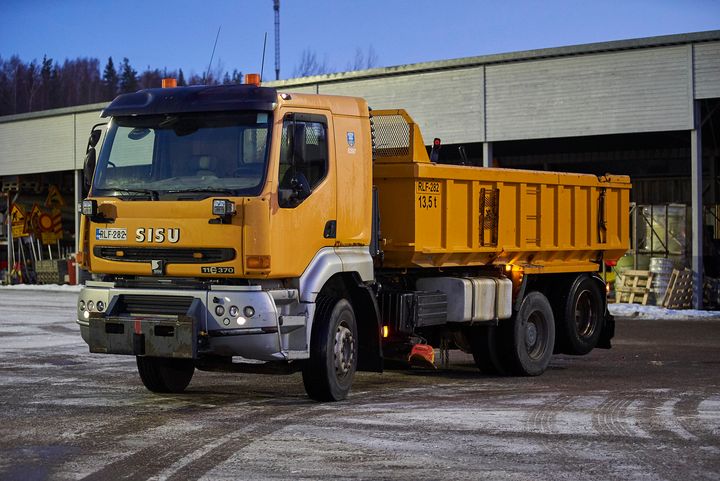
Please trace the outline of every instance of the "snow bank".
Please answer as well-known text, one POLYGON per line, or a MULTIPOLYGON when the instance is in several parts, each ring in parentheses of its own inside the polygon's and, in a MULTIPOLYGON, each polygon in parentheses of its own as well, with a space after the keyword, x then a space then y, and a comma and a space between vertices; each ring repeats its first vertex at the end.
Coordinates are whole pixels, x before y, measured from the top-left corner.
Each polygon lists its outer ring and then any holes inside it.
POLYGON ((81 285, 71 285, 63 284, 65 285, 51 284, 18 284, 16 285, 4 285, 0 286, 0 290, 19 290, 42 291, 50 291, 73 292, 79 292, 83 286, 81 285))
POLYGON ((635 304, 616 303, 612 303, 608 305, 611 314, 617 317, 625 317, 645 319, 668 320, 703 320, 716 319, 720 320, 720 311, 682 310, 674 310, 661 307, 635 304))

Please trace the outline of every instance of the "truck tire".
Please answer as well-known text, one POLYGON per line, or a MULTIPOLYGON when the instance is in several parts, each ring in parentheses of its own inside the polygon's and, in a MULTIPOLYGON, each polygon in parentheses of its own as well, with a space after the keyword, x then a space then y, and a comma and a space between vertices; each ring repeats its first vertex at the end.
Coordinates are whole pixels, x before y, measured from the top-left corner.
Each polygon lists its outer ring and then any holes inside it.
POLYGON ((178 393, 183 392, 190 382, 193 376, 195 367, 192 359, 179 359, 136 356, 137 366, 140 377, 145 387, 152 392, 161 393, 178 393))
POLYGON ((309 397, 317 401, 338 401, 346 398, 350 390, 357 366, 358 352, 358 343, 356 319, 351 304, 345 299, 339 299, 323 296, 318 296, 316 313, 312 331, 310 351, 310 358, 305 364, 302 371, 304 387, 309 397))
POLYGON ((601 285, 597 280, 587 275, 576 277, 570 288, 564 307, 563 314, 557 325, 557 339, 559 351, 566 354, 575 355, 584 355, 590 352, 597 344, 604 326, 605 310, 601 285))
POLYGON ((506 366, 510 373, 522 376, 536 376, 542 374, 546 369, 552 356, 555 338, 555 324, 551 306, 547 298, 541 292, 533 291, 524 298, 518 311, 508 320, 499 324, 501 329, 499 346, 502 365, 506 366))
POLYGON ((482 373, 490 375, 506 375, 506 370, 498 351, 498 334, 496 326, 478 326, 480 327, 471 328, 470 337, 472 353, 475 364, 482 373))

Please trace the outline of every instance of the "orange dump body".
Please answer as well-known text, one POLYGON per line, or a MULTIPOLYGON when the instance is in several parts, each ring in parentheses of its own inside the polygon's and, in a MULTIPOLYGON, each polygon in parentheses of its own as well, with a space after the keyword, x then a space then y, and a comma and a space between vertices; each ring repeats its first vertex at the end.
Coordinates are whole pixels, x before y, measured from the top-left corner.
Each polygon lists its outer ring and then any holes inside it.
MULTIPOLYGON (((392 139, 381 139, 376 151, 373 178, 378 189, 385 266, 398 268, 497 265, 516 265, 526 272, 543 273, 597 271, 601 260, 616 260, 624 254, 629 244, 629 194, 631 186, 629 177, 607 175, 600 178, 593 175, 447 165, 431 163, 424 149, 412 148, 415 144, 423 145, 419 130, 403 111, 389 111, 386 115, 404 119, 409 125, 400 137, 395 126, 392 139), (398 139, 407 132, 407 140, 398 139)), ((382 111, 374 111, 375 124, 384 125, 376 119, 386 114, 382 111)))

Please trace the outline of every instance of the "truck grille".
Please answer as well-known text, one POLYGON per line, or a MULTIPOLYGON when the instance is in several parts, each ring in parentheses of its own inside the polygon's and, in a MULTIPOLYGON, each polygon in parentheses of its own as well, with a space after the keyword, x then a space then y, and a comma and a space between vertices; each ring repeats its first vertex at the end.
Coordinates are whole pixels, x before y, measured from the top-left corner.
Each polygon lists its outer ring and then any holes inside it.
POLYGON ((235 250, 230 248, 175 248, 141 247, 103 246, 96 246, 93 250, 94 256, 108 260, 128 262, 149 262, 152 260, 163 260, 167 263, 182 263, 186 264, 199 263, 207 264, 227 261, 235 259, 235 250))
POLYGON ((195 297, 187 296, 145 295, 134 295, 126 294, 121 295, 114 310, 114 314, 118 315, 123 314, 155 314, 178 315, 186 315, 195 297))

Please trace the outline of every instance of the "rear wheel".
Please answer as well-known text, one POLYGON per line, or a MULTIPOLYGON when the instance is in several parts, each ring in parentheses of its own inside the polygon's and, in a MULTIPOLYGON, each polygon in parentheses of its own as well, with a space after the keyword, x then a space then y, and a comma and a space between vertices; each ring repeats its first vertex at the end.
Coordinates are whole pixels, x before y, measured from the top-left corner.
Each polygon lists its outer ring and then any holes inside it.
POLYGON ((312 332, 310 356, 303 369, 303 383, 308 396, 317 401, 338 401, 346 398, 350 390, 357 366, 358 346, 357 327, 353 309, 348 301, 344 299, 338 300, 323 296, 318 296, 316 313, 312 332))
POLYGON ((470 335, 472 354, 476 365, 482 373, 492 375, 506 375, 506 370, 499 353, 498 338, 498 331, 496 326, 482 326, 480 327, 472 328, 470 335))
POLYGON ((549 364, 553 351, 555 336, 555 325, 551 306, 548 300, 542 293, 535 291, 529 293, 523 300, 519 309, 511 318, 500 325, 501 333, 500 352, 503 362, 511 373, 523 376, 536 376, 542 374, 549 364))
POLYGON ((561 352, 573 355, 583 355, 589 353, 597 344, 604 325, 604 305, 602 288, 598 281, 589 276, 583 276, 576 279, 571 286, 564 309, 563 316, 558 323, 557 338, 561 352))
POLYGON ((180 359, 137 356, 136 358, 139 375, 143 383, 148 390, 158 393, 178 393, 183 392, 190 382, 193 376, 195 367, 192 359, 180 359))

